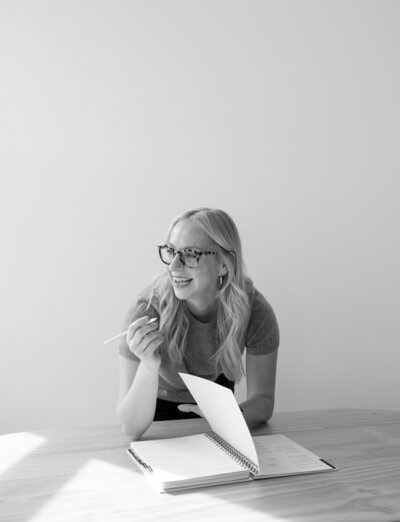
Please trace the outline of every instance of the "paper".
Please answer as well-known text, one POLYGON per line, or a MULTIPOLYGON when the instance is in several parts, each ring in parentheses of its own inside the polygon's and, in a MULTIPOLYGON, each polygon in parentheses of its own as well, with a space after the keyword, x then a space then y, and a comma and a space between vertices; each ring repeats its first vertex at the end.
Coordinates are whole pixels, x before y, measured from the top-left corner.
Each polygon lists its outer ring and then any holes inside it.
POLYGON ((254 478, 260 478, 267 476, 277 476, 306 473, 333 469, 333 467, 328 465, 313 453, 283 435, 266 435, 262 436, 254 436, 253 440, 258 454, 260 466, 260 472, 254 478))
POLYGON ((236 473, 244 476, 244 469, 227 454, 223 452, 204 434, 199 434, 183 437, 146 441, 132 442, 131 447, 143 461, 150 465, 156 478, 164 484, 169 482, 189 480, 196 478, 236 473))
POLYGON ((246 457, 250 460, 258 467, 259 464, 256 450, 249 430, 234 396, 231 390, 216 383, 199 377, 183 373, 179 373, 201 410, 204 416, 210 425, 213 431, 246 457))

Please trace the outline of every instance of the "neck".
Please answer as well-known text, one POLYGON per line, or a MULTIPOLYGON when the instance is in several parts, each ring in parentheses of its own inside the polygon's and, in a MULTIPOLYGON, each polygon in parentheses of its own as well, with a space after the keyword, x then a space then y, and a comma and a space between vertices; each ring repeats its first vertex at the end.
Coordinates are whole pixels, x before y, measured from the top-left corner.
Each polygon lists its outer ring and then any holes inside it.
POLYGON ((202 304, 187 302, 189 310, 198 320, 206 322, 210 319, 212 315, 214 315, 217 309, 217 301, 215 300, 211 303, 207 304, 201 303, 202 304))

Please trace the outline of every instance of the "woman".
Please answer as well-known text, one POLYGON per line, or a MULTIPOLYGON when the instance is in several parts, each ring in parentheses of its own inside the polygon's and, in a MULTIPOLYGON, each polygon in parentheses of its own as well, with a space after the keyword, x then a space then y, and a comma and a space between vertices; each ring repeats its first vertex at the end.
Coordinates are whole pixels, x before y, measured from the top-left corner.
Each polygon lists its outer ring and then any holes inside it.
POLYGON ((219 383, 232 389, 244 373, 241 356, 246 346, 247 400, 239 405, 249 428, 268 420, 273 412, 279 330, 273 310, 265 299, 244 274, 241 244, 237 229, 231 218, 222 210, 200 208, 183 214, 175 219, 168 230, 166 244, 159 246, 159 255, 167 269, 144 291, 128 314, 126 324, 127 336, 120 346, 120 392, 118 412, 124 431, 138 440, 154 420, 161 420, 194 417, 199 411, 178 372, 190 373, 219 383), (157 320, 149 324, 150 319, 157 320))

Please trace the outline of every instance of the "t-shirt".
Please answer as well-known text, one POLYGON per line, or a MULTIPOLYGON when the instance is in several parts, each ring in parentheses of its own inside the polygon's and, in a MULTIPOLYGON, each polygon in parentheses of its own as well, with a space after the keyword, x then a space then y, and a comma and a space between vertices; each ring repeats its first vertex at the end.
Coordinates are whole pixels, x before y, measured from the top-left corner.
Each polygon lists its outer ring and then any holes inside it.
MULTIPOLYGON (((187 373, 215 381, 222 371, 214 367, 212 359, 217 350, 216 337, 216 315, 207 322, 200 321, 193 315, 189 313, 189 330, 183 360, 179 363, 173 361, 165 354, 169 353, 164 350, 159 373, 159 384, 158 397, 162 399, 177 402, 194 403, 193 398, 177 372, 187 373)), ((279 344, 279 327, 272 307, 261 293, 251 284, 247 284, 246 289, 249 300, 250 312, 245 332, 245 341, 241 349, 242 354, 246 348, 248 354, 259 355, 270 353, 276 350, 279 344)), ((159 317, 159 312, 152 303, 149 309, 144 311, 143 301, 138 300, 128 312, 125 326, 142 316, 159 317)), ((121 355, 131 360, 140 361, 130 350, 125 338, 120 344, 119 350, 121 355)))

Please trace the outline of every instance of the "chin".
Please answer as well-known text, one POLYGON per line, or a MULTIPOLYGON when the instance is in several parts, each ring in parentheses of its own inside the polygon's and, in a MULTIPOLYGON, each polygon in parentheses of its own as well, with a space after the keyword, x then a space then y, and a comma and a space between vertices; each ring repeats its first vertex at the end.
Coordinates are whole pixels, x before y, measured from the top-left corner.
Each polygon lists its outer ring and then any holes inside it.
POLYGON ((184 289, 180 289, 173 287, 174 293, 177 299, 182 300, 187 300, 187 299, 189 296, 187 291, 186 293, 184 289))

